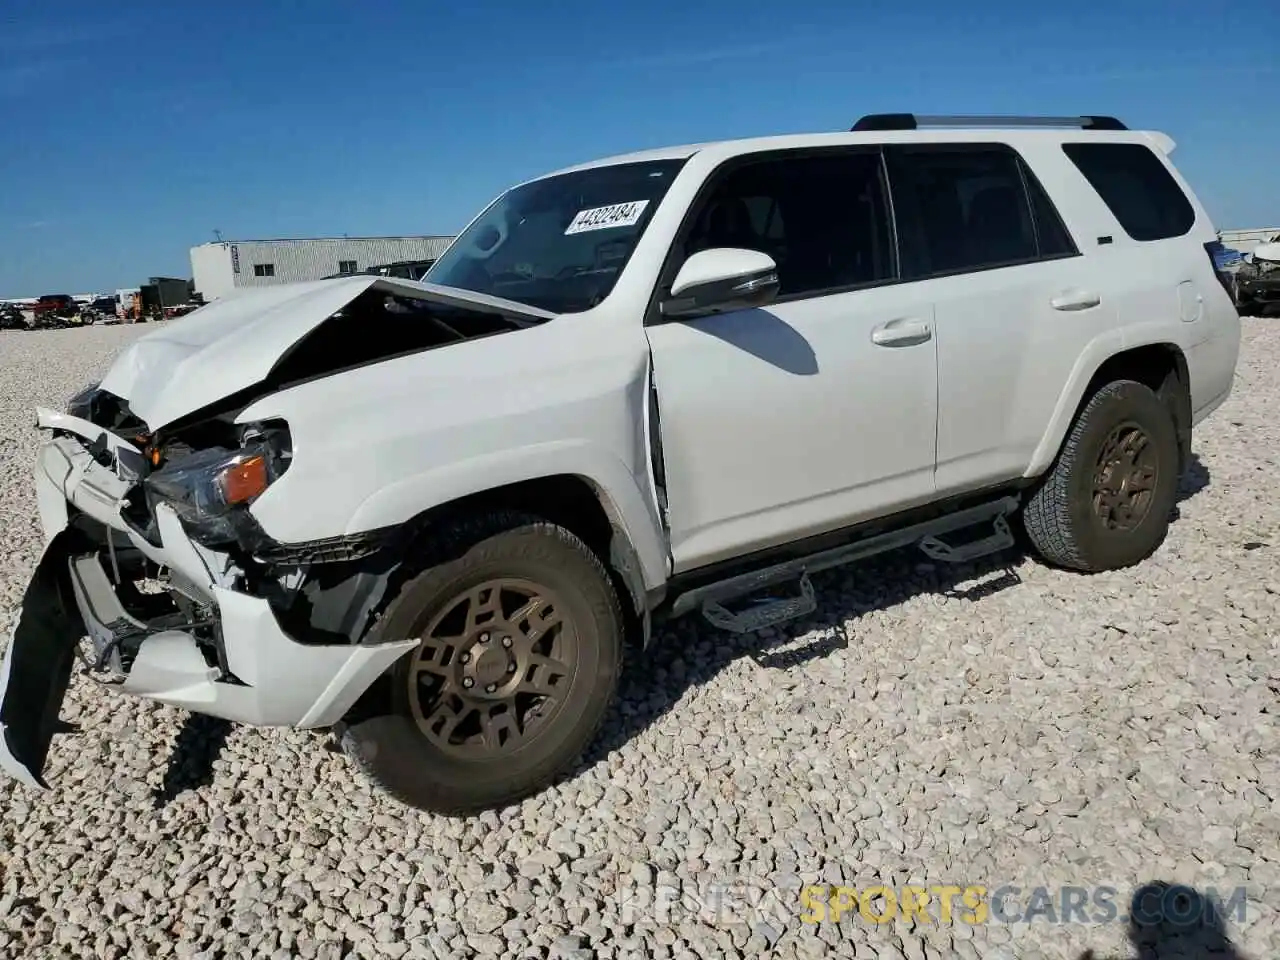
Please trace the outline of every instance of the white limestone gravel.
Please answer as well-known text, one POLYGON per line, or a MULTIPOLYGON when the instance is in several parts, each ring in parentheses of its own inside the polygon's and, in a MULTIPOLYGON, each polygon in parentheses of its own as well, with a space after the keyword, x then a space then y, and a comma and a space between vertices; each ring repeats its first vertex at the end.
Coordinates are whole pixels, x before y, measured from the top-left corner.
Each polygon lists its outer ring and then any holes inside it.
MULTIPOLYGON (((1280 321, 1247 320, 1235 394, 1198 432, 1177 521, 1159 554, 1133 570, 1091 577, 1050 570, 1028 558, 952 573, 908 553, 819 579, 821 616, 762 642, 730 637, 689 618, 664 630, 652 659, 631 674, 601 743, 570 780, 516 807, 464 821, 438 818, 401 808, 363 782, 325 734, 235 728, 114 695, 77 676, 63 713, 83 731, 57 737, 47 770, 53 789, 42 795, 0 780, 0 956, 147 957, 879 957, 1136 957, 1124 922, 1098 922, 1109 887, 1121 917, 1136 887, 1154 880, 1225 892, 1243 885, 1249 899, 1226 919, 1227 943, 1151 930, 1148 956, 1199 956, 1218 948, 1257 958, 1280 955, 1280 671, 1280 513, 1275 476, 1280 455, 1280 321), (853 908, 840 923, 803 923, 802 886, 1017 885, 1010 909, 1043 885, 1060 908, 1063 887, 1085 888, 1091 921, 965 924, 958 898, 951 923, 870 923, 853 908)), ((0 621, 5 637, 41 546, 30 477, 35 403, 59 405, 145 326, 0 334, 0 621)))

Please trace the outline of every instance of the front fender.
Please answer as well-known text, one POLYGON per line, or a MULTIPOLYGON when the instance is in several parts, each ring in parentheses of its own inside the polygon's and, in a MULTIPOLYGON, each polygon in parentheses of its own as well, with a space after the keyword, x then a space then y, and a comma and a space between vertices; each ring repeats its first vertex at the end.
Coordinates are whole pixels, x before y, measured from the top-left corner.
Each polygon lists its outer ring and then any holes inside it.
POLYGON ((637 555, 646 589, 654 589, 666 582, 667 558, 661 536, 659 522, 635 477, 618 457, 585 441, 562 440, 509 449, 444 465, 391 483, 365 499, 350 517, 345 533, 352 534, 402 524, 427 509, 510 484, 567 474, 581 477, 595 489, 613 523, 624 533, 637 555))

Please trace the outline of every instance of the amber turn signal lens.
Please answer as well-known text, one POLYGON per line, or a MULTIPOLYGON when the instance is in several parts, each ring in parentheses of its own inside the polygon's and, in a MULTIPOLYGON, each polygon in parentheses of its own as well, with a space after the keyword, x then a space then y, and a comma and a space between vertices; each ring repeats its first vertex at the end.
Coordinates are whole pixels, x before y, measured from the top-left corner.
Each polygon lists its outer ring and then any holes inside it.
POLYGON ((262 493, 268 487, 268 473, 265 456, 256 455, 246 459, 224 471, 220 478, 225 500, 227 504, 237 504, 247 502, 262 493))

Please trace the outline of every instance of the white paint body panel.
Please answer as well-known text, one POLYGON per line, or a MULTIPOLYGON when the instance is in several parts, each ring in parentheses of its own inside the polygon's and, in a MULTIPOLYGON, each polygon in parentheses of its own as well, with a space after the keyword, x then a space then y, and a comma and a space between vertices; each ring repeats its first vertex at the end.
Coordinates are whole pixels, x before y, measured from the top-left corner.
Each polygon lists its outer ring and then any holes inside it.
POLYGON ((550 318, 553 314, 495 298, 416 282, 367 276, 283 285, 245 293, 206 305, 139 338, 121 353, 102 382, 103 389, 128 400, 132 411, 154 429, 263 380, 277 361, 299 340, 356 297, 370 289, 425 297, 447 303, 499 310, 536 321, 550 318))
POLYGON ((415 354, 312 381, 264 398, 242 411, 241 422, 281 417, 290 424, 294 456, 289 470, 253 504, 252 511, 268 535, 287 543, 395 526, 433 506, 509 483, 562 473, 583 477, 598 491, 635 546, 649 587, 665 582, 667 567, 659 519, 652 504, 644 417, 648 355, 642 327, 610 325, 603 318, 584 314, 517 331, 415 354))
POLYGON ((900 347, 880 347, 872 342, 872 329, 895 320, 932 323, 932 306, 927 300, 904 297, 904 288, 880 288, 653 326, 649 331, 660 407, 674 566, 679 571, 932 500, 936 412, 936 349, 932 339, 900 347))

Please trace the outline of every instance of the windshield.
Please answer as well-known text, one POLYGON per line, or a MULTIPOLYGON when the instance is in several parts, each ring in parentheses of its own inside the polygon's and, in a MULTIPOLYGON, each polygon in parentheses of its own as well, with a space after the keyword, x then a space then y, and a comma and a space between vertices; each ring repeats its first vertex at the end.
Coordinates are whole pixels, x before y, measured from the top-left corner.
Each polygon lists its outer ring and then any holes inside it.
POLYGON ((684 160, 663 160, 603 166, 541 179, 512 189, 495 201, 450 247, 423 278, 425 282, 469 290, 516 301, 558 313, 587 311, 607 297, 684 160))

